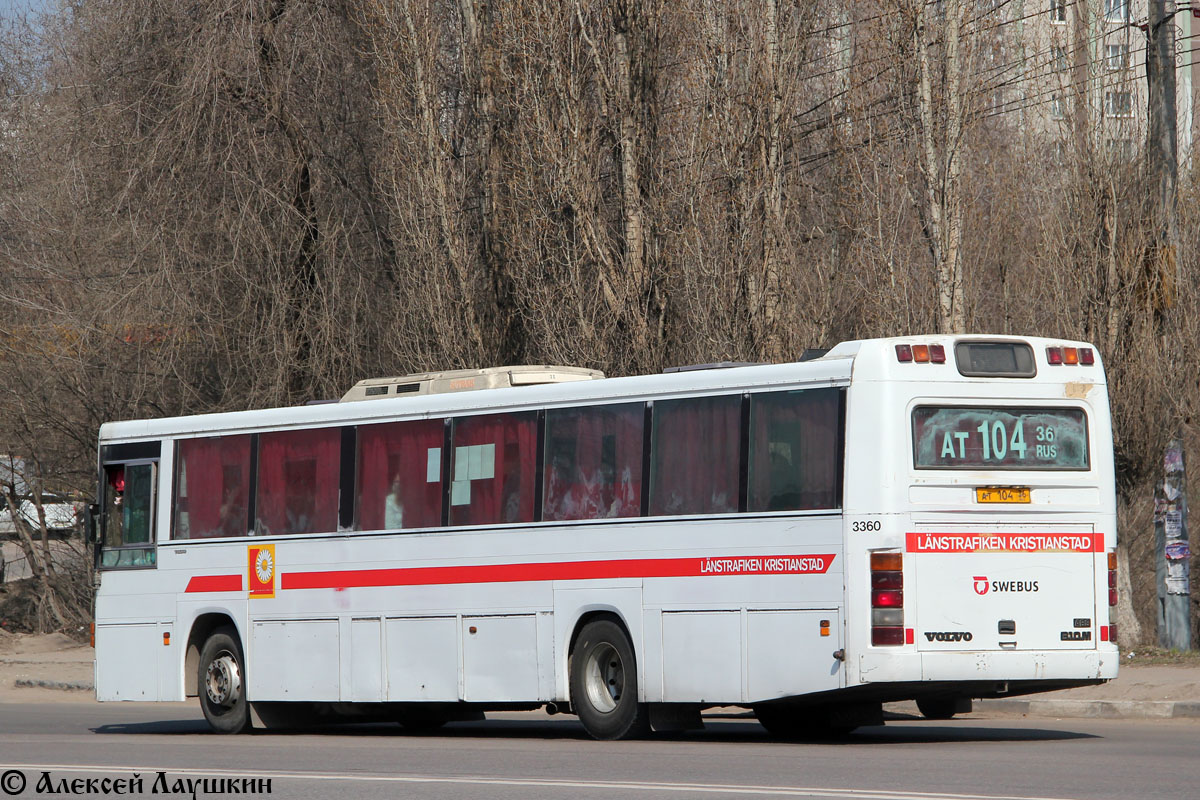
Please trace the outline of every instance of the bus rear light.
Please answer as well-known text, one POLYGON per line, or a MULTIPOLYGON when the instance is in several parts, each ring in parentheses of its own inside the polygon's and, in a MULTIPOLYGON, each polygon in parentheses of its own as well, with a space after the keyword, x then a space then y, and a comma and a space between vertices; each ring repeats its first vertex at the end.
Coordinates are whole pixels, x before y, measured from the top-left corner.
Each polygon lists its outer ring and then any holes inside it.
POLYGON ((903 610, 899 608, 874 608, 872 611, 872 623, 874 627, 889 626, 903 626, 903 610))
POLYGON ((1117 556, 1115 551, 1111 551, 1107 553, 1108 571, 1108 599, 1110 608, 1115 607, 1118 601, 1117 578, 1117 556))
POLYGON ((872 572, 883 571, 902 571, 902 554, 898 552, 872 552, 870 560, 870 564, 872 572))
POLYGON ((873 646, 879 646, 902 645, 905 643, 905 632, 903 627, 893 626, 886 627, 872 627, 871 642, 873 646))
POLYGON ((872 589, 903 589, 903 573, 898 571, 876 571, 872 573, 871 580, 872 589))
POLYGON ((928 345, 913 345, 912 348, 913 358, 915 362, 922 363, 928 363, 930 359, 929 349, 928 345))
POLYGON ((1117 641, 1117 625, 1115 621, 1110 621, 1109 627, 1109 641, 1116 643, 1117 641))
POLYGON ((870 554, 872 626, 872 645, 902 645, 906 643, 903 606, 903 557, 901 552, 874 552, 870 554))
POLYGON ((1092 348, 1079 348, 1079 360, 1081 365, 1089 366, 1094 365, 1094 354, 1092 348))
POLYGON ((903 604, 903 592, 898 590, 874 590, 872 593, 872 608, 902 608, 903 604))
POLYGON ((1069 365, 1076 365, 1079 361, 1077 348, 1067 347, 1063 349, 1063 363, 1069 365))
POLYGON ((944 349, 943 345, 935 344, 930 346, 930 361, 933 363, 945 363, 946 359, 945 349, 944 349))
POLYGON ((1047 361, 1050 365, 1061 365, 1063 362, 1063 356, 1062 349, 1057 347, 1048 347, 1046 351, 1047 361))
POLYGON ((911 362, 913 358, 912 350, 909 344, 897 344, 895 347, 898 361, 905 363, 911 362))

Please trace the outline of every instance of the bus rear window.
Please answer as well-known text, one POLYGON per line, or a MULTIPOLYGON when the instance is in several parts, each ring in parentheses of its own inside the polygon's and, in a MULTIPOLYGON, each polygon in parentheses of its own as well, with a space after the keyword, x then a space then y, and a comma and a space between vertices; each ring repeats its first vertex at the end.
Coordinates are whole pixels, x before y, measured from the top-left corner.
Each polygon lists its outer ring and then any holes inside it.
POLYGON ((1090 467, 1086 415, 1081 408, 958 407, 922 406, 913 411, 914 464, 920 469, 1086 470, 1090 467))

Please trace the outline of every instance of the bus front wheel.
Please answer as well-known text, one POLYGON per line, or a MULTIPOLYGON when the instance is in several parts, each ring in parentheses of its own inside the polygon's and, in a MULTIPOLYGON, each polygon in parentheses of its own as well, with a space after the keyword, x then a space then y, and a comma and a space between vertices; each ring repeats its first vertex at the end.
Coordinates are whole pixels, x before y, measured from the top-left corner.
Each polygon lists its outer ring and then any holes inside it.
POLYGON ((211 728, 218 733, 242 733, 250 729, 250 716, 245 694, 246 687, 243 654, 236 631, 229 627, 221 627, 212 633, 205 642, 200 654, 198 680, 200 703, 205 717, 211 728))
POLYGON ((650 730, 648 712, 645 704, 638 702, 637 668, 633 649, 622 627, 610 620, 598 620, 586 624, 579 634, 571 659, 570 676, 570 694, 572 707, 589 735, 596 739, 611 740, 634 738, 646 735, 650 730))

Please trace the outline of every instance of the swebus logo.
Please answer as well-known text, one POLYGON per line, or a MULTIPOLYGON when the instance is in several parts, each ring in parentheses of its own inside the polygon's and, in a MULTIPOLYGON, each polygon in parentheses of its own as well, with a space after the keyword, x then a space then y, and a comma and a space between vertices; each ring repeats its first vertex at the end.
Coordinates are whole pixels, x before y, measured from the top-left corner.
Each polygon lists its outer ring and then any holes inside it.
POLYGON ((992 591, 1001 593, 1022 592, 1039 592, 1039 581, 1033 581, 1013 580, 991 581, 985 576, 973 576, 973 589, 977 595, 985 595, 992 591))

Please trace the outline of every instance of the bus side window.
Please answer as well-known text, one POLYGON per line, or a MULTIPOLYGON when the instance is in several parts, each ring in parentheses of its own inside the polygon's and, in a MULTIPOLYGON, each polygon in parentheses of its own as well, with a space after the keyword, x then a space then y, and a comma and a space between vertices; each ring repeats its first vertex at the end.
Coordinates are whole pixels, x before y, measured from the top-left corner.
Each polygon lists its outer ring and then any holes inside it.
POLYGON ((256 500, 256 532, 261 535, 293 534, 337 531, 338 515, 341 438, 341 428, 316 429, 265 433, 260 435, 256 500))
POLYGON ((100 563, 101 567, 130 567, 153 566, 155 562, 153 526, 153 502, 156 465, 152 463, 135 464, 112 464, 105 467, 105 494, 103 528, 100 563))
POLYGON ((751 401, 748 510, 752 512, 836 508, 839 504, 836 496, 839 443, 839 391, 834 388, 753 394, 751 401))
POLYGON ((740 419, 741 396, 714 397, 656 401, 653 407, 650 489, 650 512, 653 516, 737 512, 739 497, 740 419))
POLYGON ((177 475, 175 483, 173 539, 181 539, 246 536, 249 528, 248 513, 251 436, 247 435, 224 436, 181 440, 176 449, 177 475))
POLYGON ((455 418, 451 456, 450 524, 457 525, 527 522, 534 520, 534 494, 537 439, 537 415, 531 412, 455 418))
POLYGON ((549 410, 546 415, 546 449, 545 453, 543 519, 547 521, 631 517, 640 515, 641 496, 644 407, 641 402, 589 408, 549 410))
POLYGON ((441 525, 443 491, 441 462, 444 437, 444 422, 439 419, 367 425, 358 427, 358 457, 355 528, 359 530, 388 530, 436 527, 441 525))

